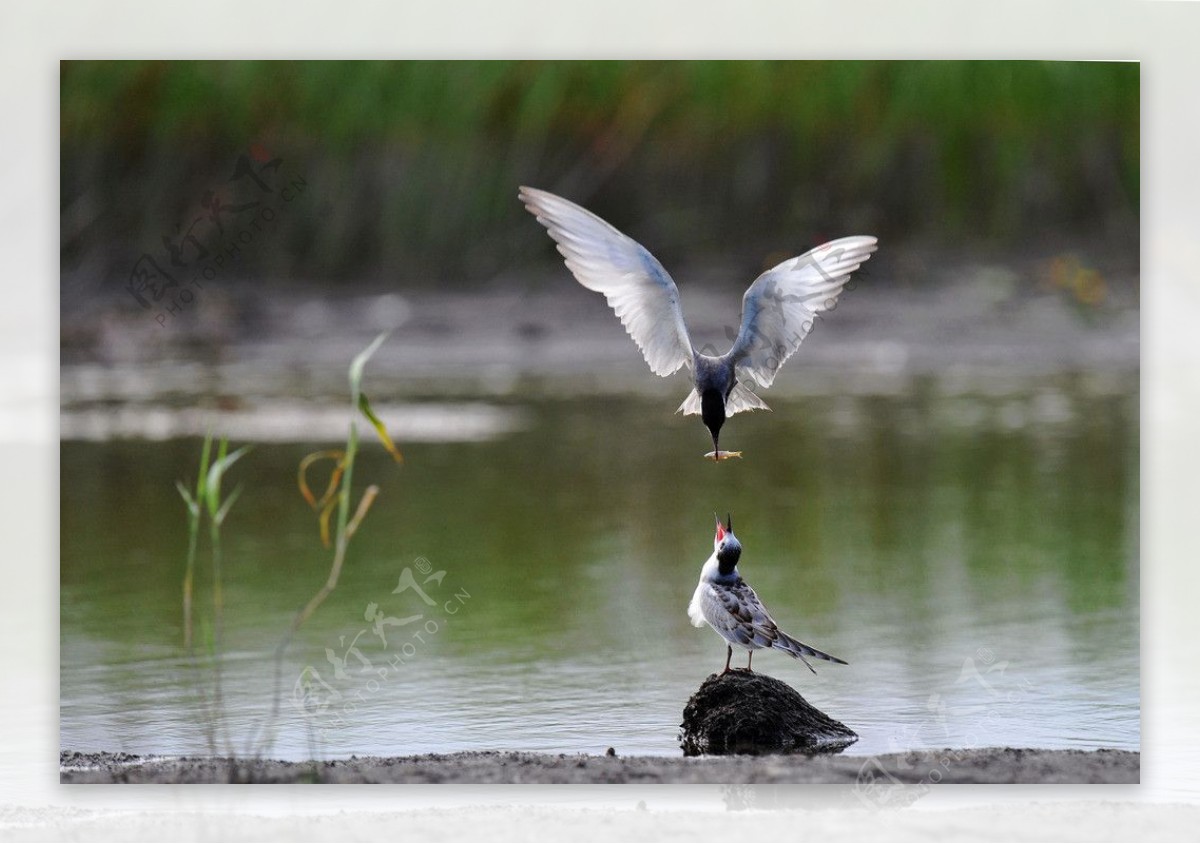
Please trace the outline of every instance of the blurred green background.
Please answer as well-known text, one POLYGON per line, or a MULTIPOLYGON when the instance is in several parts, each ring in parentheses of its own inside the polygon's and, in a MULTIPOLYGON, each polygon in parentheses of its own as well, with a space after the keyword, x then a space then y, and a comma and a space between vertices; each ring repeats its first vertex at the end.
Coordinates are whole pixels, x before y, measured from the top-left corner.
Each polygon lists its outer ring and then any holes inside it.
POLYGON ((524 182, 565 194, 641 238, 669 266, 712 249, 757 269, 764 253, 798 251, 830 237, 858 231, 940 247, 1018 250, 1067 238, 1136 247, 1139 187, 1139 64, 1087 62, 517 62, 105 62, 64 62, 61 67, 62 269, 87 275, 80 288, 110 290, 123 284, 131 261, 193 215, 204 192, 226 184, 238 155, 257 144, 310 184, 312 203, 278 223, 281 233, 257 245, 233 274, 262 281, 310 279, 342 284, 402 279, 406 286, 484 284, 531 261, 554 258, 516 201, 516 187, 524 182))

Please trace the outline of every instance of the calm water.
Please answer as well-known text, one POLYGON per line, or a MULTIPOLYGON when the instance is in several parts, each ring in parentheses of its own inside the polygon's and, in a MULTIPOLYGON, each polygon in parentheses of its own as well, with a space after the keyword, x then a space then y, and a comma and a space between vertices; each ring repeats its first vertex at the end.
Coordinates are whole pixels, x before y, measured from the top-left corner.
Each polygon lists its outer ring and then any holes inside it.
MULTIPOLYGON (((1139 747, 1138 576, 1138 442, 1136 381, 1103 395, 1068 377, 953 395, 931 382, 904 396, 775 400, 775 413, 734 419, 721 444, 746 451, 746 459, 715 466, 699 458, 710 447, 697 420, 672 417, 670 400, 613 399, 515 404, 522 427, 481 443, 408 442, 401 470, 373 445, 362 454, 355 482, 380 484, 382 493, 354 543, 340 586, 295 639, 283 668, 283 705, 270 755, 288 758, 491 749, 677 754, 676 734, 686 698, 724 659, 724 644, 712 631, 692 629, 684 612, 712 539, 712 513, 731 511, 744 548, 741 569, 786 631, 850 661, 848 667, 819 664, 817 677, 783 654, 759 654, 754 666, 796 686, 810 701, 861 734, 854 755, 922 747, 1015 745, 1054 748, 1139 747), (394 592, 406 567, 433 604, 412 589, 394 592)), ((61 455, 61 745, 65 749, 183 755, 208 752, 202 690, 211 688, 211 674, 184 659, 179 592, 186 546, 185 519, 173 481, 193 477, 197 441, 64 443, 61 455)), ((270 708, 274 683, 272 652, 294 613, 324 582, 331 556, 319 544, 315 519, 295 490, 299 458, 325 443, 261 444, 232 474, 246 488, 226 524, 222 729, 232 750, 246 752, 270 708)), ((207 555, 201 556, 199 608, 204 633, 210 630, 207 555)))

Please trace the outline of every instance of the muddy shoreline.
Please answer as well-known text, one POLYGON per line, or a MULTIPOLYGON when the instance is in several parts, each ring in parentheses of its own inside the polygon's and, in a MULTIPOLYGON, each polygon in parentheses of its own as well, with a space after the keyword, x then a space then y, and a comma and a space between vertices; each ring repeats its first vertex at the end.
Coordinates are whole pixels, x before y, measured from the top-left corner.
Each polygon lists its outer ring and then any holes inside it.
POLYGON ((1093 784, 1137 784, 1140 780, 1140 753, 1120 750, 1050 750, 1003 748, 982 749, 921 751, 873 756, 826 755, 822 756, 790 755, 684 758, 680 757, 561 755, 515 752, 466 752, 405 757, 364 757, 316 762, 144 757, 119 753, 86 753, 63 751, 60 755, 60 783, 349 783, 558 784, 853 784, 861 798, 881 805, 939 784, 994 783, 1093 784))

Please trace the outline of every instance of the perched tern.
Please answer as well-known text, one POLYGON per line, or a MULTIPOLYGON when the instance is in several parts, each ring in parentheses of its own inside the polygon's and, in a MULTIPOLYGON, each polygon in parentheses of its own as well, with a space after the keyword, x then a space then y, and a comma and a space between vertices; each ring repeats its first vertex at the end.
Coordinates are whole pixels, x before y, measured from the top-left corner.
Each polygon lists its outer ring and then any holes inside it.
POLYGON ((714 451, 705 455, 716 461, 739 456, 740 452, 721 452, 718 446, 719 432, 727 417, 743 411, 769 408, 750 387, 769 388, 782 364, 793 354, 812 328, 818 314, 832 309, 850 275, 877 249, 876 237, 853 236, 837 239, 783 262, 759 276, 743 295, 740 329, 731 349, 719 357, 701 353, 692 346, 674 280, 648 250, 591 212, 552 193, 521 186, 518 197, 555 240, 568 268, 584 287, 603 294, 655 374, 666 377, 685 366, 691 371, 695 386, 677 411, 689 415, 699 414, 712 437, 714 451))
POLYGON ((699 582, 688 608, 688 615, 693 625, 700 628, 706 623, 727 641, 727 661, 722 674, 729 673, 734 644, 749 651, 747 670, 751 670, 753 650, 763 648, 774 648, 801 660, 812 672, 816 673, 806 656, 841 664, 845 661, 804 644, 781 631, 753 590, 740 576, 737 567, 742 547, 732 530, 731 516, 724 525, 717 518, 713 553, 703 566, 699 582))

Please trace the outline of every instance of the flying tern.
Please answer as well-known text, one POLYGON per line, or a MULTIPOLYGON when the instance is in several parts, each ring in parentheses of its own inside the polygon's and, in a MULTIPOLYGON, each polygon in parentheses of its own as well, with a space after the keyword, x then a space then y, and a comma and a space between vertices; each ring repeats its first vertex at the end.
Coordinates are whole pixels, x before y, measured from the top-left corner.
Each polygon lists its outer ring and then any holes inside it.
POLYGON ((700 415, 713 440, 713 451, 705 455, 715 461, 740 456, 741 452, 720 452, 717 438, 726 418, 740 412, 768 408, 753 389, 770 387, 781 365, 793 354, 811 330, 818 315, 833 309, 850 275, 877 249, 876 237, 850 236, 834 240, 783 262, 760 275, 743 295, 740 328, 730 350, 722 355, 706 355, 693 347, 680 305, 679 290, 669 274, 648 250, 596 215, 574 203, 546 191, 521 186, 518 196, 555 240, 568 268, 585 288, 602 293, 642 353, 651 370, 664 378, 687 366, 695 386, 677 410, 687 415, 700 415))

